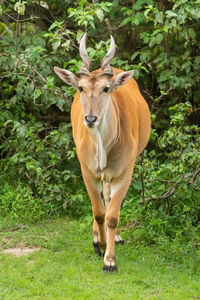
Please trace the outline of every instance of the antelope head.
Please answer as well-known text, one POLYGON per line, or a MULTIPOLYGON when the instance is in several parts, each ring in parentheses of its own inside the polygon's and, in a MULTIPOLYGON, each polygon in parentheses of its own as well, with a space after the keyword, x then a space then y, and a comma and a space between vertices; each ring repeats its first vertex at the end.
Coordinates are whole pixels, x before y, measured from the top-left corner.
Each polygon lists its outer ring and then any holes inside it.
POLYGON ((108 51, 101 63, 101 72, 97 71, 91 72, 91 74, 89 70, 90 66, 90 60, 86 48, 86 41, 87 33, 85 33, 82 38, 80 42, 79 50, 82 61, 81 67, 78 73, 75 75, 71 72, 67 70, 54 67, 55 73, 65 82, 70 85, 74 87, 79 91, 80 95, 80 100, 82 104, 83 122, 86 127, 91 128, 98 126, 108 109, 110 102, 111 97, 110 95, 117 87, 121 86, 127 82, 133 75, 133 71, 119 73, 116 77, 110 64, 111 59, 115 56, 115 43, 114 38, 110 35, 111 41, 110 46, 108 51))

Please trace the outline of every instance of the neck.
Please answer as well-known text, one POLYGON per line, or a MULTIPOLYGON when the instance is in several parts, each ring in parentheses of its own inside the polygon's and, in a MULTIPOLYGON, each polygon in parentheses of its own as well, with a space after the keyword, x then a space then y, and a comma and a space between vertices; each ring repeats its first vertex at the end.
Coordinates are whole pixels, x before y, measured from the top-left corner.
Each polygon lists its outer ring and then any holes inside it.
POLYGON ((90 130, 92 136, 95 144, 96 146, 96 155, 97 167, 96 169, 98 173, 102 172, 102 170, 106 167, 107 163, 107 156, 113 144, 117 137, 118 132, 118 128, 117 113, 111 98, 110 99, 108 109, 102 118, 98 126, 90 130))

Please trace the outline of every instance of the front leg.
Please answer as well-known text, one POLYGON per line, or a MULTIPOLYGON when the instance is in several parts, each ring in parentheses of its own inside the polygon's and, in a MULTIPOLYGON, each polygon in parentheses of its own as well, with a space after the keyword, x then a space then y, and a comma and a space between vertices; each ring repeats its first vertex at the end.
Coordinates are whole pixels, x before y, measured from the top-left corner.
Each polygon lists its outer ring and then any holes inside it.
MULTIPOLYGON (((102 201, 104 197, 106 207, 107 208, 110 202, 111 198, 111 183, 109 182, 105 182, 104 180, 103 184, 102 201)), ((116 231, 115 238, 115 243, 118 244, 123 244, 124 242, 121 237, 118 233, 118 231, 116 231)))
POLYGON ((123 200, 126 195, 132 176, 132 168, 129 168, 131 169, 125 171, 120 177, 120 178, 113 180, 111 186, 111 200, 107 208, 106 213, 105 220, 107 227, 107 245, 105 254, 104 259, 104 265, 103 269, 105 273, 109 272, 110 271, 117 271, 114 248, 115 250, 115 237, 117 233, 117 228, 119 220, 121 204, 122 204, 123 200))
POLYGON ((86 166, 82 165, 81 166, 83 178, 92 204, 93 216, 94 216, 93 231, 93 243, 95 252, 100 254, 101 256, 101 253, 105 253, 106 246, 106 242, 105 221, 105 209, 101 196, 102 186, 101 181, 96 178, 86 166))

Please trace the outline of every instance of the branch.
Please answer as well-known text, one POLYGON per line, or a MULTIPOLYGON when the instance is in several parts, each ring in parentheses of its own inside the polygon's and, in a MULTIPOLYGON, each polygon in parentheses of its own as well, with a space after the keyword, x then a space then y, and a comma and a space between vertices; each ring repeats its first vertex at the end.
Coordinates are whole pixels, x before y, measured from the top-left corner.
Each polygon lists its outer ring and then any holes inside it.
POLYGON ((166 91, 161 93, 160 96, 154 99, 154 98, 146 88, 144 91, 144 93, 147 94, 147 95, 152 102, 151 108, 151 112, 154 111, 152 110, 157 108, 156 105, 157 104, 158 104, 161 99, 166 96, 169 95, 170 92, 175 89, 176 86, 174 85, 172 86, 166 91))
POLYGON ((35 21, 35 24, 39 26, 42 29, 47 30, 51 24, 55 21, 55 19, 50 9, 48 9, 38 4, 34 3, 35 4, 30 4, 26 6, 25 14, 23 17, 21 16, 20 15, 18 20, 18 13, 14 11, 11 11, 8 15, 8 13, 4 11, 2 16, 0 16, 0 20, 5 21, 5 18, 4 19, 3 16, 5 17, 6 16, 6 24, 8 27, 8 23, 11 22, 20 22, 31 21, 35 21))
POLYGON ((70 117, 66 115, 67 116, 62 115, 64 116, 59 115, 55 115, 39 116, 39 115, 35 117, 37 118, 35 119, 44 121, 49 122, 54 122, 56 121, 61 122, 65 122, 69 123, 70 121, 70 117))
MULTIPOLYGON (((34 86, 36 86, 38 78, 35 76, 31 74, 19 72, 15 73, 8 74, 8 73, 1 76, 0 77, 0 83, 4 78, 11 77, 14 75, 18 76, 20 75, 26 77, 28 77, 34 84, 34 86)), ((71 104, 71 103, 66 95, 60 90, 56 88, 48 88, 43 86, 42 89, 45 90, 50 91, 56 94, 58 94, 63 97, 63 98, 67 104, 71 104)), ((31 69, 32 72, 36 71, 37 73, 35 74, 40 74, 40 76, 38 75, 41 79, 41 75, 44 78, 38 71, 31 69)), ((23 65, 25 63, 20 59, 20 61, 23 65)), ((26 66, 28 67, 28 70, 30 65, 30 64, 26 66)), ((39 105, 37 104, 33 102, 35 105, 39 105)), ((42 81, 44 82, 43 79, 42 81)), ((1 56, 1 52, 0 54, 1 56)))
POLYGON ((167 39, 166 34, 164 34, 164 38, 163 42, 165 50, 166 50, 167 55, 168 59, 170 55, 169 48, 169 44, 167 39))
MULTIPOLYGON (((52 190, 49 188, 42 186, 42 184, 36 182, 36 180, 35 180, 29 175, 27 171, 23 172, 26 177, 32 182, 34 183, 35 187, 39 187, 37 186, 43 187, 41 188, 52 193, 59 193, 63 198, 64 200, 65 198, 64 192, 63 194, 61 191, 57 190, 52 190)), ((46 200, 45 203, 49 201, 50 200, 46 200)))
POLYGON ((173 195, 175 191, 176 186, 181 182, 179 181, 177 182, 170 187, 163 195, 154 197, 150 197, 139 202, 139 204, 141 204, 148 203, 154 200, 162 200, 167 198, 173 195))
MULTIPOLYGON (((8 20, 10 19, 7 19, 9 18, 13 20, 15 22, 22 22, 32 20, 35 18, 40 18, 38 17, 34 17, 32 16, 27 18, 21 19, 17 19, 13 17, 4 11, 3 12, 4 16, 3 14, 0 19, 2 19, 3 22, 10 28, 11 26, 8 20), (6 16, 9 17, 7 18, 6 17, 6 16)), ((16 13, 17 18, 18 18, 18 14, 16 13)))
POLYGON ((171 196, 175 193, 176 189, 176 188, 180 183, 181 185, 182 180, 186 179, 187 178, 192 177, 192 179, 188 184, 193 188, 196 190, 200 190, 200 188, 199 188, 194 185, 194 181, 197 179, 200 174, 200 168, 197 168, 195 171, 186 175, 182 178, 181 178, 172 185, 164 194, 159 196, 159 195, 155 197, 150 197, 146 199, 141 199, 143 200, 138 203, 141 204, 148 203, 155 200, 162 200, 167 198, 171 196))
POLYGON ((142 171, 141 176, 142 190, 142 202, 146 201, 145 200, 145 191, 144 182, 143 169, 144 155, 144 150, 141 154, 141 163, 142 171))
MULTIPOLYGON (((26 65, 34 74, 38 75, 42 82, 45 82, 43 83, 48 84, 47 80, 45 79, 41 73, 40 73, 33 67, 25 56, 25 55, 24 53, 24 58, 26 65)), ((56 89, 53 89, 43 88, 46 89, 53 91, 55 93, 57 93, 62 96, 66 103, 69 104, 70 104, 70 102, 67 97, 67 96, 64 95, 60 90, 56 89)), ((22 64, 24 64, 24 60, 23 62, 20 57, 17 55, 16 55, 18 59, 21 63, 22 64)), ((36 104, 35 102, 34 104, 36 104)))
POLYGON ((200 168, 197 168, 195 172, 190 175, 193 175, 193 177, 191 181, 190 182, 192 185, 196 179, 197 179, 200 174, 200 168))
MULTIPOLYGON (((40 73, 33 67, 25 56, 25 53, 24 55, 24 59, 27 67, 34 73, 39 76, 42 81, 47 84, 48 84, 47 80, 43 77, 44 76, 40 73)), ((20 55, 16 55, 16 56, 21 63, 23 65, 24 65, 24 61, 18 56, 20 55)))
POLYGON ((2 136, 5 140, 12 150, 14 156, 14 153, 18 152, 16 150, 10 142, 8 138, 7 140, 7 138, 3 133, 2 136))
POLYGON ((0 18, 1 21, 6 24, 6 25, 10 30, 11 28, 11 23, 10 25, 9 20, 6 15, 7 15, 6 12, 4 16, 4 11, 0 18))

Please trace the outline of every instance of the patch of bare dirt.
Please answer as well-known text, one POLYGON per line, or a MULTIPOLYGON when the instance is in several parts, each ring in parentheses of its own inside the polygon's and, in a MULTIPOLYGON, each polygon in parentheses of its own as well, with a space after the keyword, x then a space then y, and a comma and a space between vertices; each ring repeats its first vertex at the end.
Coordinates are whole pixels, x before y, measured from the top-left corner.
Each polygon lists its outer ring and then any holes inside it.
POLYGON ((40 247, 31 248, 27 247, 19 247, 21 248, 13 247, 15 248, 4 249, 2 252, 2 253, 13 254, 17 256, 25 256, 29 254, 40 250, 42 248, 40 247))

